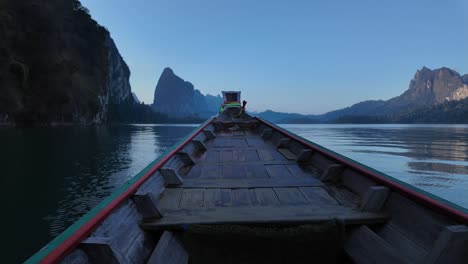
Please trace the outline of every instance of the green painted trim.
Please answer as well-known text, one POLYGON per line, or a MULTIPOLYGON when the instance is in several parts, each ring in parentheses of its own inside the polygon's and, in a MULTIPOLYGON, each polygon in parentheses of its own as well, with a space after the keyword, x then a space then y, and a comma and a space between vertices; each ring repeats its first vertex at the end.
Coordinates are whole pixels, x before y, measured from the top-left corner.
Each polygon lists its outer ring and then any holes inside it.
POLYGON ((84 215, 60 234, 52 240, 28 259, 23 263, 30 264, 39 263, 40 261, 66 240, 76 231, 80 228, 114 200, 117 197, 124 192, 137 181, 157 163, 164 157, 168 155, 172 151, 178 147, 196 131, 201 127, 212 121, 212 117, 198 127, 193 130, 186 136, 180 140, 170 148, 160 155, 157 159, 152 162, 137 174, 112 193, 112 194, 99 203, 99 204, 84 215))
POLYGON ((374 173, 378 174, 383 177, 398 184, 406 187, 422 194, 430 198, 438 201, 447 205, 464 213, 468 213, 468 209, 447 200, 436 195, 423 190, 410 184, 400 180, 382 172, 363 164, 348 157, 342 155, 338 153, 320 145, 302 137, 279 126, 263 119, 256 116, 256 118, 274 127, 279 130, 292 135, 305 141, 323 151, 331 153, 334 155, 346 160, 374 173))
POLYGON ((239 107, 242 105, 239 103, 228 103, 224 104, 224 107, 239 107))

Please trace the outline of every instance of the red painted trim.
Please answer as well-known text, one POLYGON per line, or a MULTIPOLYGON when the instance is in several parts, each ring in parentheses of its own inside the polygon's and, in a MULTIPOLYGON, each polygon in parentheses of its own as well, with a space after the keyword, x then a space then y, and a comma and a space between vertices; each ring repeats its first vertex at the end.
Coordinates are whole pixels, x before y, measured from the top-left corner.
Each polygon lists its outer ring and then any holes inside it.
POLYGON ((39 262, 45 264, 52 263, 56 263, 63 258, 84 240, 94 229, 99 224, 116 208, 123 202, 136 192, 139 187, 156 171, 175 154, 207 126, 214 120, 214 116, 212 119, 192 133, 192 135, 187 138, 163 158, 157 162, 154 166, 132 185, 109 204, 85 224, 79 228, 76 232, 67 239, 50 253, 39 262))
POLYGON ((307 141, 298 137, 283 129, 278 128, 266 121, 259 118, 255 118, 266 125, 295 140, 320 153, 348 166, 353 169, 362 173, 366 176, 375 180, 416 201, 436 210, 441 213, 454 218, 464 224, 468 224, 468 214, 462 212, 439 201, 433 199, 416 191, 401 185, 385 177, 367 169, 357 164, 329 152, 327 152, 311 144, 307 141))

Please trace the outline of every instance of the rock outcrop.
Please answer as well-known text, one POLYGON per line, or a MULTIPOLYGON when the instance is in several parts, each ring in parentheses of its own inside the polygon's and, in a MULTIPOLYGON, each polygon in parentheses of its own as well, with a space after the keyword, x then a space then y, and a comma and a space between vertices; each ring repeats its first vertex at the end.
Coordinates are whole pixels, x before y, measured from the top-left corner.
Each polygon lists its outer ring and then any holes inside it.
POLYGON ((165 114, 171 117, 179 118, 192 117, 206 118, 217 113, 219 107, 222 103, 222 99, 220 96, 204 95, 189 82, 185 81, 181 78, 174 74, 173 70, 169 68, 165 68, 160 77, 156 86, 153 104, 153 110, 156 112, 165 114))
POLYGON ((408 90, 399 96, 386 100, 372 100, 360 102, 349 107, 333 111, 320 115, 304 115, 297 118, 297 114, 287 114, 286 118, 284 113, 275 113, 276 121, 268 111, 260 113, 258 115, 276 122, 287 123, 295 123, 305 120, 306 123, 327 122, 336 122, 334 121, 355 123, 364 122, 399 122, 403 120, 431 120, 422 118, 423 113, 435 113, 442 110, 438 105, 454 102, 449 104, 451 111, 447 111, 437 116, 448 116, 456 105, 465 109, 465 101, 459 104, 455 103, 468 97, 468 73, 462 76, 457 72, 445 67, 433 70, 424 67, 418 70, 410 82, 408 90), (380 116, 386 118, 375 118, 380 116), (282 120, 277 118, 282 116, 282 120))
POLYGON ((414 77, 410 82, 409 89, 399 96, 393 99, 388 103, 419 105, 417 106, 438 104, 447 101, 465 99, 468 95, 468 87, 460 74, 453 70, 444 67, 439 69, 431 70, 425 67, 421 68, 423 69, 417 71, 414 77))
POLYGON ((0 0, 0 115, 4 123, 71 123, 90 124, 107 122, 109 111, 109 104, 133 103, 129 81, 130 71, 120 55, 108 31, 91 18, 87 9, 82 6, 78 0, 52 0, 48 1, 34 0, 11 1, 0 0))
POLYGON ((422 107, 428 107, 450 101, 456 101, 464 99, 468 97, 468 86, 463 77, 455 71, 445 67, 433 70, 424 67, 418 70, 410 82, 409 87, 403 94, 385 101, 380 100, 376 101, 367 101, 359 103, 347 108, 327 113, 318 117, 324 120, 332 120, 341 116, 364 115, 376 116, 379 115, 395 115, 403 111, 410 111, 422 107))

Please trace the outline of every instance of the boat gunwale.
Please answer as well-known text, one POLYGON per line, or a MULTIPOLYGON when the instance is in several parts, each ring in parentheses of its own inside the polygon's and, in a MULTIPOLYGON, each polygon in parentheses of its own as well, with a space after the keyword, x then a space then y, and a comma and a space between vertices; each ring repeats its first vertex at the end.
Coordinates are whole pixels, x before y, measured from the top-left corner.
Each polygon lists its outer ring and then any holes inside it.
POLYGON ((80 244, 82 240, 89 236, 95 228, 105 220, 112 212, 115 209, 125 201, 158 170, 172 157, 217 118, 214 116, 207 120, 182 139, 177 143, 163 153, 147 166, 117 189, 110 195, 89 211, 74 223, 57 236, 24 262, 25 263, 56 263, 63 258, 80 244))
POLYGON ((370 178, 413 200, 418 203, 430 208, 434 209, 438 212, 450 217, 452 217, 463 224, 468 224, 468 209, 464 208, 445 199, 418 188, 412 185, 397 179, 393 177, 340 154, 335 152, 316 143, 314 143, 287 130, 277 125, 271 123, 259 117, 254 117, 255 119, 288 137, 289 137, 322 154, 357 171, 362 173, 364 177, 370 178))

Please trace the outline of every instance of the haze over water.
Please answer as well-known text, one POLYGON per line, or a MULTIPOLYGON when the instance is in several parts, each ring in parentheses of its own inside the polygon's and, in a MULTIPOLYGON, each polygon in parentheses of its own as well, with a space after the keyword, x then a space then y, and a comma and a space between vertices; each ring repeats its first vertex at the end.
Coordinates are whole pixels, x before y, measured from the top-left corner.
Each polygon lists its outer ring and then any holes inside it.
MULTIPOLYGON (((3 203, 6 217, 1 218, 1 225, 6 227, 2 248, 8 248, 5 263, 12 263, 24 260, 71 224, 183 137, 198 125, 165 126, 161 125, 126 125, 122 126, 34 128, 23 129, 17 128, 0 128, 0 166, 2 170, 0 182, 4 188, 0 195, 1 201, 15 201, 3 203)), ((464 207, 468 208, 468 140, 468 126, 464 125, 282 125, 288 130, 346 156, 464 207)))

